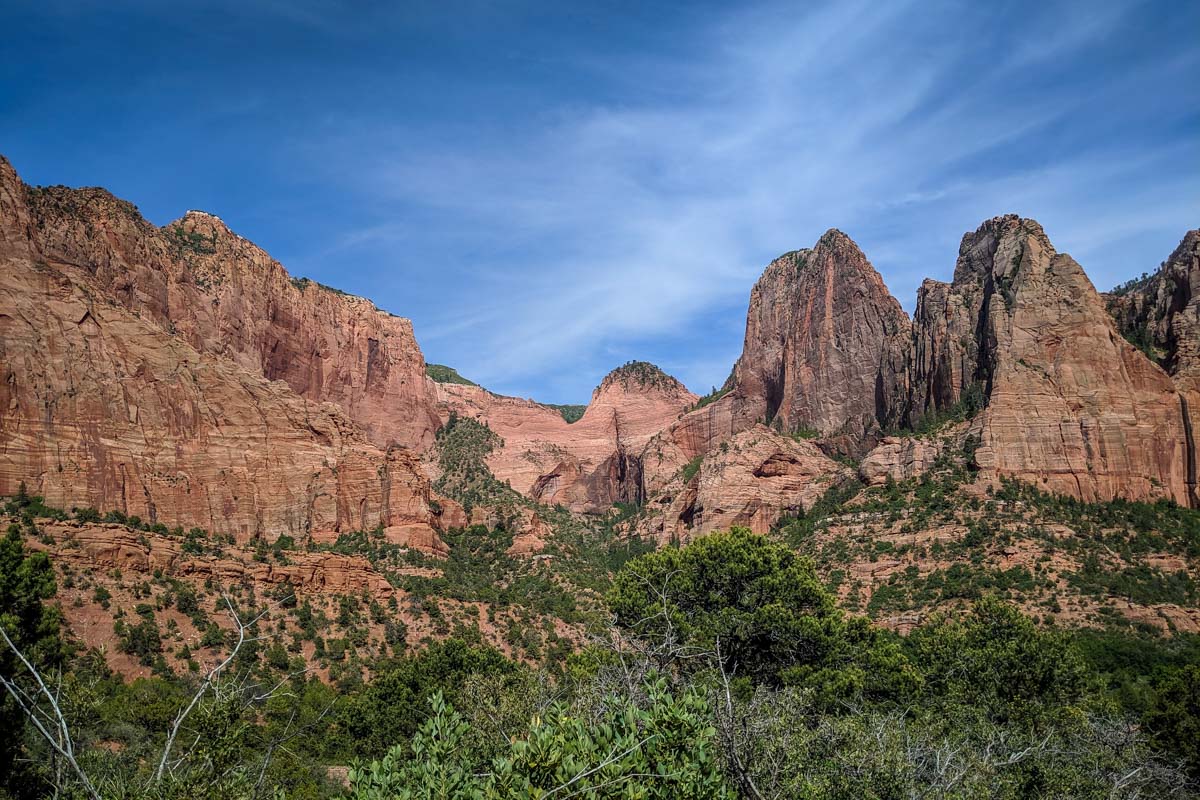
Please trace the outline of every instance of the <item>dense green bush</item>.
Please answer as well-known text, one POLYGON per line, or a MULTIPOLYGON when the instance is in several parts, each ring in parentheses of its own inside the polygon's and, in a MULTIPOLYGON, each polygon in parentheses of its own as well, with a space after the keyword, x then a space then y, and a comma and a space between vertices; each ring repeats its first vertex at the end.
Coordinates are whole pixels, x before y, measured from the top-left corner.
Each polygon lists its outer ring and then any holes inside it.
POLYGON ((832 596, 815 574, 811 562, 797 557, 790 549, 741 527, 705 536, 680 549, 665 549, 633 560, 619 573, 607 598, 617 624, 631 636, 649 640, 658 651, 672 654, 680 668, 704 667, 716 661, 728 675, 774 686, 801 684, 820 687, 821 697, 831 705, 847 697, 899 695, 911 688, 917 677, 894 642, 862 618, 849 618, 836 607, 832 596))
MULTIPOLYGON (((12 524, 0 542, 0 628, 37 668, 49 671, 58 669, 66 656, 60 636, 61 617, 55 608, 45 605, 45 601, 54 596, 56 585, 53 569, 45 552, 26 552, 19 526, 12 524)), ((0 690, 0 792, 16 797, 37 796, 38 790, 45 787, 46 776, 36 763, 21 757, 26 723, 23 713, 6 691, 0 690)), ((0 640, 0 674, 11 679, 28 676, 10 649, 0 640)), ((25 502, 24 508, 28 506, 27 498, 19 497, 17 503, 25 502)))
POLYGON ((470 675, 504 674, 519 669, 518 665, 508 660, 497 650, 487 647, 473 647, 458 639, 433 644, 419 653, 380 663, 373 678, 360 693, 347 701, 342 710, 341 723, 358 748, 360 754, 373 757, 382 755, 394 746, 406 744, 424 721, 428 699, 440 691, 450 702, 457 701, 459 689, 470 675))
POLYGON ((468 744, 472 726, 437 694, 429 700, 433 713, 424 723, 408 748, 394 747, 380 760, 356 766, 350 773, 353 800, 449 800, 569 797, 590 800, 641 798, 645 800, 718 800, 732 797, 715 758, 715 729, 709 724, 710 712, 703 697, 694 690, 675 697, 660 678, 645 686, 647 701, 643 707, 620 697, 595 720, 587 719, 566 705, 556 705, 530 723, 528 731, 492 760, 468 744))
POLYGON ((968 616, 944 616, 912 632, 905 645, 924 677, 921 707, 931 709, 950 703, 969 708, 997 723, 1041 724, 1063 711, 1075 712, 1093 688, 1084 660, 1067 636, 1055 631, 1042 631, 1016 609, 990 597, 979 601, 968 616))

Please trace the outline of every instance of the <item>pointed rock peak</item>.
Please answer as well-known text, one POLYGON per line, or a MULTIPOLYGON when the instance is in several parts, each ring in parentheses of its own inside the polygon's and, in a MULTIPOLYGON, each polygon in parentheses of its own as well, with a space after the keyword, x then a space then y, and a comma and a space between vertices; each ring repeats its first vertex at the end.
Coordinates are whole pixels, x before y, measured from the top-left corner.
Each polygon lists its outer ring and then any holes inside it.
POLYGON ((164 226, 164 230, 169 233, 180 230, 188 234, 197 234, 206 238, 214 239, 226 236, 237 236, 219 216, 200 210, 188 210, 183 216, 164 226))
POLYGON ((821 247, 852 251, 862 255, 862 250, 852 238, 837 228, 830 228, 822 235, 818 241, 815 249, 821 247))
POLYGON ((858 266, 864 264, 874 273, 862 250, 853 239, 839 229, 830 228, 821 236, 813 247, 786 252, 774 259, 767 267, 757 283, 761 284, 768 283, 780 278, 787 279, 797 277, 808 271, 809 265, 826 265, 841 262, 858 266))
POLYGON ((29 224, 30 214, 27 203, 27 190, 9 161, 0 155, 0 243, 23 251, 28 249, 28 234, 25 232, 29 224))
POLYGON ((1197 258, 1200 253, 1200 229, 1193 229, 1186 232, 1180 243, 1168 259, 1164 268, 1178 264, 1186 265, 1195 268, 1197 264, 1197 258))
POLYGON ((784 253, 769 264, 751 292, 750 317, 763 307, 784 303, 809 307, 815 302, 824 304, 833 295, 824 288, 831 284, 836 287, 858 287, 852 291, 858 296, 870 296, 871 302, 889 307, 889 315, 907 317, 899 303, 890 292, 881 276, 855 241, 839 229, 831 228, 821 236, 813 247, 784 253))
POLYGON ((1023 218, 1016 214, 1006 214, 997 216, 985 221, 973 232, 968 232, 964 234, 960 248, 989 240, 999 240, 1007 238, 1031 236, 1050 244, 1040 223, 1031 218, 1023 218))
POLYGON ((834 283, 860 287, 875 298, 873 302, 884 304, 890 308, 892 313, 898 312, 907 318, 898 301, 894 298, 880 274, 857 243, 845 233, 832 227, 816 243, 808 260, 811 266, 834 283))
POLYGON ((11 187, 20 186, 21 181, 15 169, 7 158, 0 154, 0 188, 8 189, 11 187))
POLYGON ((648 362, 633 360, 611 371, 602 381, 593 394, 593 400, 618 387, 624 390, 637 392, 654 391, 671 394, 680 393, 687 393, 687 389, 678 380, 667 374, 654 364, 648 362))
POLYGON ((1035 220, 1014 214, 1005 214, 985 221, 974 231, 963 234, 953 280, 956 284, 985 281, 989 275, 997 277, 1012 277, 1019 269, 1022 262, 1035 255, 1047 261, 1055 255, 1055 250, 1040 224, 1035 220))
POLYGON ((215 255, 222 260, 227 260, 231 254, 237 253, 263 263, 275 260, 261 247, 237 233, 220 216, 201 210, 188 210, 183 216, 163 226, 160 231, 177 250, 195 255, 215 255))

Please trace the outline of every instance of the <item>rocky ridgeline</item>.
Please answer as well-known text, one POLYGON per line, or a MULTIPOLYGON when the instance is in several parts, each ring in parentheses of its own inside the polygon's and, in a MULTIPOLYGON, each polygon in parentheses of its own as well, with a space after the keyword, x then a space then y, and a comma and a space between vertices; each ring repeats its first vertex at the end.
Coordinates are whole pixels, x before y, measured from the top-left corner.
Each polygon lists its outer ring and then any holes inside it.
POLYGON ((557 409, 528 400, 495 395, 477 386, 430 381, 430 393, 444 419, 452 413, 484 421, 502 440, 486 460, 493 474, 530 498, 548 505, 561 505, 580 513, 606 513, 616 502, 639 503, 644 499, 641 454, 649 440, 698 400, 681 383, 646 362, 631 362, 611 372, 598 386, 580 420, 569 424, 557 409))
POLYGON ((142 218, 132 206, 99 189, 29 188, 1 158, 0 162, 0 495, 14 495, 22 484, 55 506, 112 509, 171 526, 198 527, 247 539, 326 537, 349 531, 382 527, 395 542, 438 551, 437 533, 454 522, 453 503, 436 501, 414 453, 402 447, 430 440, 437 421, 424 392, 424 364, 408 322, 380 312, 365 301, 293 282, 279 264, 209 215, 193 213, 159 230, 142 218))
POLYGON ((351 530, 383 527, 394 541, 435 553, 443 549, 437 533, 468 521, 464 510, 429 487, 442 476, 433 435, 452 415, 480 420, 498 437, 485 462, 494 478, 535 502, 596 515, 619 503, 645 506, 643 531, 664 539, 741 523, 765 531, 783 514, 802 510, 852 469, 869 483, 912 477, 964 442, 981 485, 1010 477, 1089 501, 1120 497, 1197 505, 1195 435, 1200 405, 1200 311, 1196 299, 1198 232, 1191 232, 1159 272, 1113 296, 1100 296, 1075 260, 1055 250, 1037 222, 1010 215, 994 218, 963 238, 952 282, 924 281, 911 321, 857 245, 839 230, 770 263, 751 293, 743 351, 720 394, 701 400, 653 365, 633 361, 604 378, 581 417, 571 423, 554 407, 493 394, 467 381, 429 378, 410 324, 360 299, 289 276, 282 266, 213 216, 195 211, 160 229, 102 189, 28 188, 0 161, 0 336, 5 381, 0 386, 0 494, 13 494, 22 482, 55 505, 114 509, 171 525, 197 525, 244 539, 288 535, 321 541, 351 530), (948 420, 939 437, 920 436, 948 420))
MULTIPOLYGON (((1038 223, 1012 215, 994 218, 963 238, 953 282, 924 281, 911 323, 856 245, 838 230, 826 233, 813 249, 786 254, 770 264, 751 294, 744 350, 722 395, 673 423, 652 440, 643 457, 647 494, 666 516, 649 527, 660 535, 720 527, 742 503, 743 489, 700 496, 701 474, 727 460, 732 437, 766 423, 776 436, 765 461, 778 460, 789 447, 786 437, 815 438, 825 453, 853 457, 869 482, 912 477, 933 463, 944 444, 912 435, 937 421, 970 420, 952 429, 955 447, 969 437, 981 484, 995 484, 1003 475, 1087 501, 1169 499, 1185 506, 1196 506, 1197 361, 1200 344, 1196 231, 1190 232, 1160 272, 1123 297, 1103 299, 1071 256, 1056 252, 1038 223), (1127 340, 1135 330, 1146 330, 1160 357, 1154 359, 1127 340)), ((805 505, 799 493, 777 511, 805 505)))

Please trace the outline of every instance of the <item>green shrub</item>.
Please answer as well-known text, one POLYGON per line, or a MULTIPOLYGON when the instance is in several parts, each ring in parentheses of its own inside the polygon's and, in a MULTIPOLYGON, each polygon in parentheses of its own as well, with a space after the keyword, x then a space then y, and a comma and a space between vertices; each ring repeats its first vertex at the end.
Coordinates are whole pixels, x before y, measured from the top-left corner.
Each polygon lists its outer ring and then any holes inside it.
POLYGON ((446 365, 426 363, 426 375, 436 382, 473 386, 479 386, 474 382, 469 380, 460 375, 456 370, 446 365))
POLYGON ((491 798, 584 797, 596 800, 639 798, 643 800, 722 800, 733 796, 720 772, 716 754, 715 731, 709 722, 711 711, 698 691, 672 696, 661 679, 646 685, 647 705, 643 708, 628 700, 617 700, 597 721, 578 716, 564 706, 556 706, 532 722, 527 733, 513 741, 507 750, 490 761, 478 747, 471 747, 471 725, 436 693, 429 699, 433 715, 424 722, 409 747, 395 746, 380 761, 356 764, 349 774, 353 800, 433 800, 443 798, 491 798))
POLYGON ((681 549, 665 549, 630 561, 617 576, 607 598, 617 624, 627 635, 645 638, 661 647, 677 647, 693 656, 679 660, 680 668, 718 662, 727 673, 772 686, 787 684, 814 686, 830 705, 845 697, 894 695, 909 689, 917 677, 895 645, 862 618, 848 618, 836 607, 832 596, 817 577, 810 562, 797 557, 791 550, 743 528, 703 536, 681 549))

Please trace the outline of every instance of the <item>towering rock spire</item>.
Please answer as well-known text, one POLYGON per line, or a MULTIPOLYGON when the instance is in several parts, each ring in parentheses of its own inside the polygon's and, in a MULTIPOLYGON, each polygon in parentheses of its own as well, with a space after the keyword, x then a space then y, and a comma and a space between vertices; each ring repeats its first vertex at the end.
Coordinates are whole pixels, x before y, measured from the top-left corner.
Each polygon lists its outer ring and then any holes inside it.
POLYGON ((812 430, 838 443, 839 449, 860 455, 873 441, 879 429, 900 419, 906 390, 906 358, 911 336, 909 319, 857 245, 844 233, 831 229, 810 249, 785 254, 770 264, 751 293, 744 350, 735 370, 735 382, 741 394, 762 400, 765 420, 786 432, 812 430))
POLYGON ((1009 215, 991 219, 963 238, 952 285, 925 282, 919 298, 914 339, 910 419, 950 407, 973 384, 980 387, 987 404, 977 426, 981 443, 975 458, 986 477, 1013 477, 1090 501, 1120 496, 1135 499, 1172 498, 1183 504, 1192 503, 1188 480, 1189 439, 1184 421, 1186 403, 1167 374, 1121 336, 1082 268, 1069 255, 1057 253, 1037 221, 1009 215))

